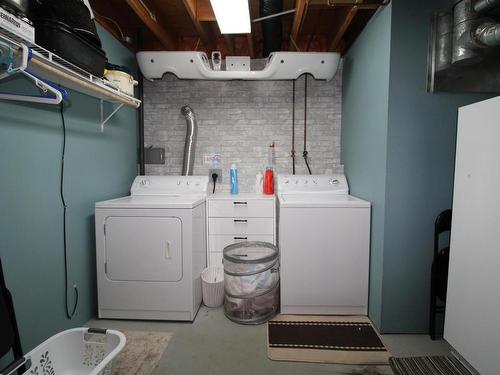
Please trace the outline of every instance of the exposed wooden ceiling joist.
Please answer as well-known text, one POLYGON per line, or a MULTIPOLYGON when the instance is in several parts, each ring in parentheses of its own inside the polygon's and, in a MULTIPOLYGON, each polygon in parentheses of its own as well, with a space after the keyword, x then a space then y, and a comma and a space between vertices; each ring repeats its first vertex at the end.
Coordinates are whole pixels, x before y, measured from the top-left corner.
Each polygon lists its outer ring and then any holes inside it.
MULTIPOLYGON (((176 45, 175 40, 169 32, 157 20, 153 20, 150 13, 148 11, 143 5, 141 0, 126 0, 127 3, 146 26, 156 37, 166 49, 171 50, 176 50, 176 45)), ((151 9, 151 11, 155 12, 155 9, 151 9)))
POLYGON ((300 33, 304 20, 307 14, 308 4, 309 6, 309 0, 296 0, 295 10, 290 37, 289 50, 297 50, 297 46, 298 42, 297 38, 300 33))
MULTIPOLYGON (((343 37, 350 25, 357 13, 359 9, 357 5, 355 5, 350 8, 345 17, 344 20, 336 32, 332 37, 329 43, 328 51, 338 51, 343 37)), ((362 4, 363 0, 357 0, 356 3, 362 4)))
POLYGON ((210 51, 215 50, 216 46, 215 39, 210 29, 197 18, 197 0, 182 0, 185 7, 201 40, 209 52, 210 51))
MULTIPOLYGON (((139 49, 156 50, 197 50, 209 53, 213 50, 219 50, 224 55, 249 55, 253 58, 266 57, 262 56, 263 44, 261 23, 252 23, 252 33, 228 36, 221 35, 209 0, 126 0, 127 5, 123 6, 124 0, 90 0, 98 22, 119 40, 124 35, 133 39, 133 43, 122 43, 133 52, 139 49), (143 34, 141 46, 138 47, 138 34, 143 34), (156 17, 157 21, 152 20, 151 13, 156 17)), ((284 41, 282 45, 285 49, 301 51, 313 51, 324 52, 330 50, 343 53, 349 48, 374 13, 387 0, 366 0, 357 3, 353 0, 283 0, 283 9, 298 9, 294 15, 282 16, 284 41)), ((249 0, 251 19, 260 17, 260 0, 249 0)))
POLYGON ((196 16, 197 20, 202 21, 216 21, 215 15, 211 6, 210 0, 192 0, 195 2, 196 8, 196 16))

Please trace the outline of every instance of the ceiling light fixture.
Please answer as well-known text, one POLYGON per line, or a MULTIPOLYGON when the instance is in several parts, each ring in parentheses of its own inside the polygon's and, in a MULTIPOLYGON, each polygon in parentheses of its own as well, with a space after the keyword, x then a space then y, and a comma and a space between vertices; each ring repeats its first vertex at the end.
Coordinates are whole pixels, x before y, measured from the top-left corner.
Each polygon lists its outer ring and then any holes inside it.
POLYGON ((210 0, 221 34, 246 34, 251 33, 249 7, 248 0, 210 0))

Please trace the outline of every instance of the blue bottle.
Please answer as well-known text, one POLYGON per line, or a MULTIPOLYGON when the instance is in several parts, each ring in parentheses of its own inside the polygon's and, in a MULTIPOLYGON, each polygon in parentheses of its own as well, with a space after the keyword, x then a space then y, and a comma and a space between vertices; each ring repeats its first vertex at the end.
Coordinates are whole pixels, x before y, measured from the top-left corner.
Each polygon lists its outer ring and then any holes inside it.
POLYGON ((231 188, 230 190, 231 194, 238 194, 238 184, 237 169, 235 164, 233 164, 231 165, 230 174, 230 180, 231 188))

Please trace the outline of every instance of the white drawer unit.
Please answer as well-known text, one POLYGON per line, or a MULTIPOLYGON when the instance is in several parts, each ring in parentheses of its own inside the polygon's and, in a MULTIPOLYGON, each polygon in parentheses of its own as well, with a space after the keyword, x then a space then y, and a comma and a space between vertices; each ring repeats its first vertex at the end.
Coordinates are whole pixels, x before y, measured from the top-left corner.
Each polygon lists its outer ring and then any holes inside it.
POLYGON ((273 218, 247 218, 240 216, 236 218, 218 218, 210 217, 209 222, 210 234, 231 235, 246 235, 250 234, 273 235, 274 231, 274 223, 273 218))
POLYGON ((275 203, 274 199, 264 198, 260 199, 254 198, 253 199, 243 198, 238 196, 238 198, 223 199, 216 198, 209 200, 209 207, 210 217, 223 217, 227 218, 238 217, 267 217, 274 218, 274 211, 275 203))
POLYGON ((268 235, 263 235, 247 234, 245 235, 209 235, 208 242, 208 260, 209 264, 218 264, 222 263, 223 255, 222 250, 227 246, 238 242, 251 241, 260 241, 267 242, 275 244, 275 239, 274 234, 268 235))
POLYGON ((271 243, 276 245, 276 206, 275 197, 271 196, 252 194, 241 194, 234 196, 227 194, 216 194, 208 197, 207 222, 208 229, 207 234, 208 243, 207 250, 208 265, 221 264, 223 257, 223 248, 234 243, 246 241, 262 241, 271 243))

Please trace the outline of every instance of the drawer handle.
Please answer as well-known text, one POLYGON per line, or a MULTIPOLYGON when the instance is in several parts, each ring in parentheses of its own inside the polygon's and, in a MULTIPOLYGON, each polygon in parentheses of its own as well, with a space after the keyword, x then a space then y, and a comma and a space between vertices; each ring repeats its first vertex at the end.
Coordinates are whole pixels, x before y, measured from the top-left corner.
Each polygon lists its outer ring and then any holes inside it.
POLYGON ((248 237, 233 237, 234 240, 248 240, 248 237))
POLYGON ((245 201, 234 201, 233 204, 236 205, 246 205, 249 204, 245 201))
POLYGON ((247 223, 248 221, 249 220, 243 219, 234 219, 234 223, 247 223))

